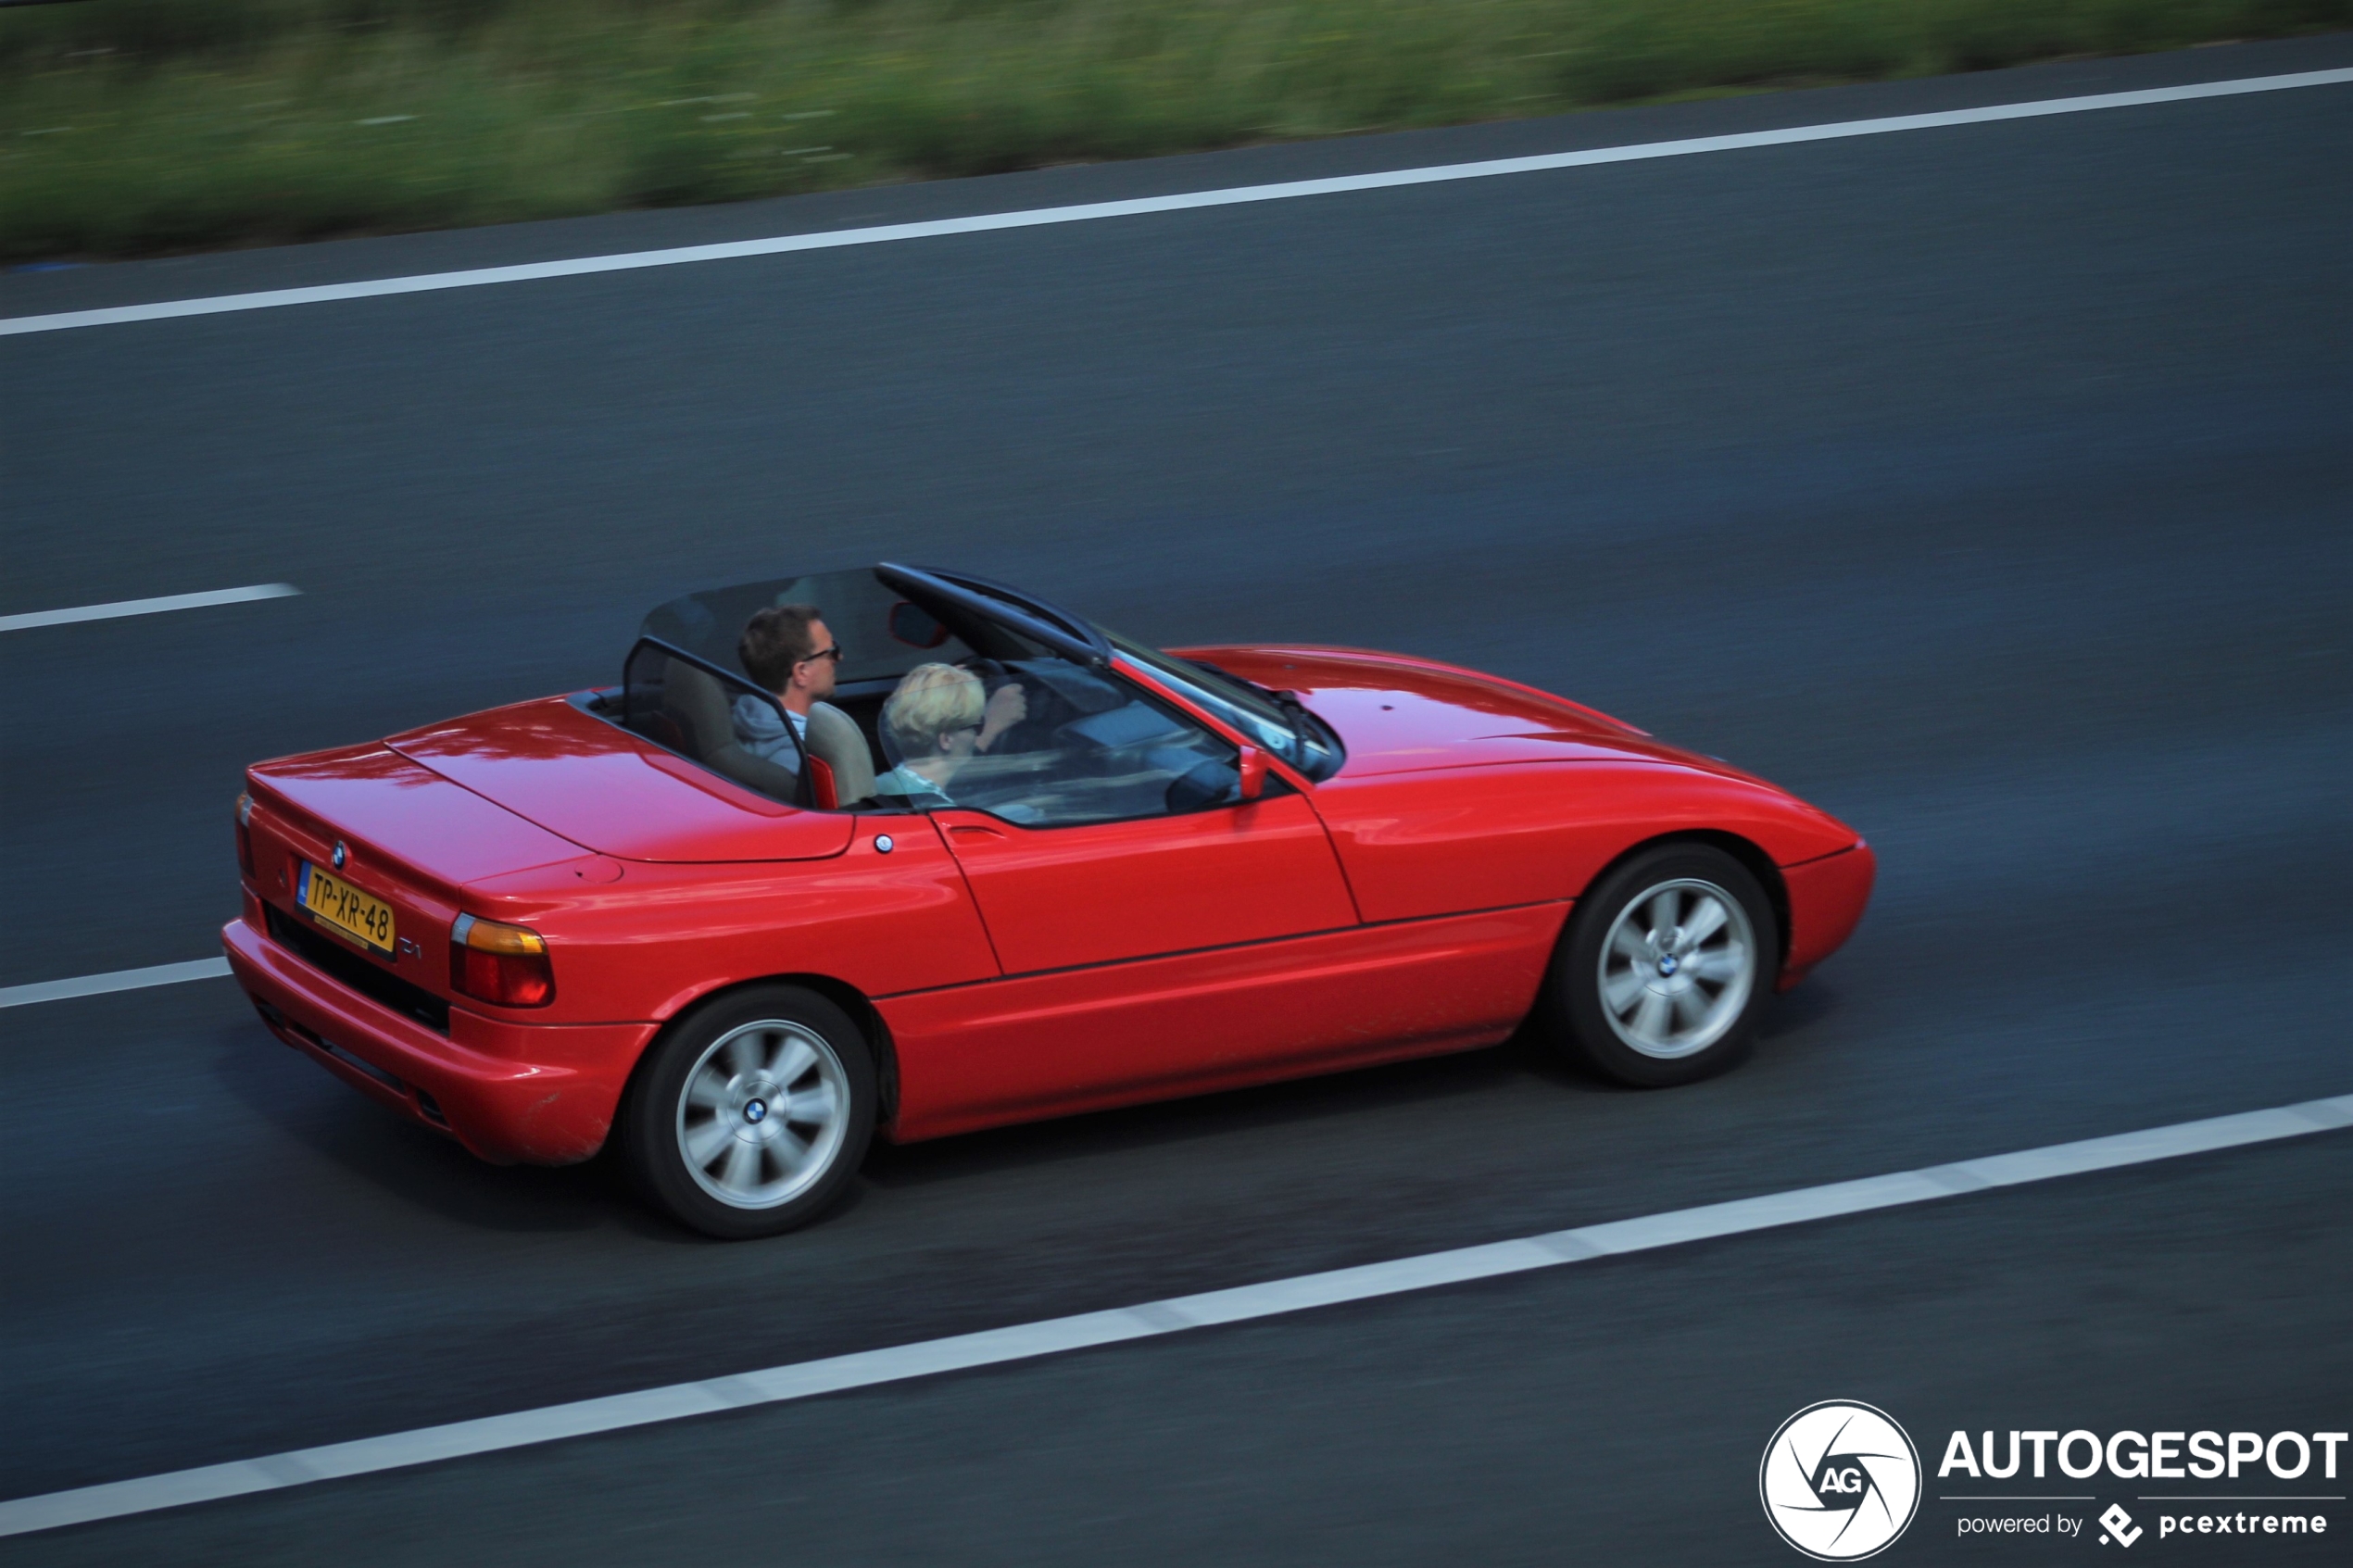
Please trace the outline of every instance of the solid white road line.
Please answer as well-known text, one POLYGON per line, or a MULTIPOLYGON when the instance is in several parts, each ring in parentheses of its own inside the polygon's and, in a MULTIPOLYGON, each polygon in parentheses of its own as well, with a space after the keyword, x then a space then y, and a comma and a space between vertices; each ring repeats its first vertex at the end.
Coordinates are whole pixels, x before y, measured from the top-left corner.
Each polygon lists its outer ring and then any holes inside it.
POLYGON ((0 617, 0 631, 14 631, 94 621, 137 616, 299 596, 300 590, 288 583, 278 583, 10 615, 0 617))
POLYGON ((2353 68, 2063 98, 1246 187, 395 278, 3 319, 0 336, 547 279, 1340 194, 1643 160, 2165 104, 2353 82, 2353 68))
POLYGON ((0 1009, 227 976, 231 972, 225 957, 182 962, 0 988, 0 1009))
POLYGON ((0 1502, 0 1536, 17 1535, 249 1494, 1071 1351, 1666 1247, 2353 1126, 2353 1094, 1490 1244, 938 1339, 0 1502))

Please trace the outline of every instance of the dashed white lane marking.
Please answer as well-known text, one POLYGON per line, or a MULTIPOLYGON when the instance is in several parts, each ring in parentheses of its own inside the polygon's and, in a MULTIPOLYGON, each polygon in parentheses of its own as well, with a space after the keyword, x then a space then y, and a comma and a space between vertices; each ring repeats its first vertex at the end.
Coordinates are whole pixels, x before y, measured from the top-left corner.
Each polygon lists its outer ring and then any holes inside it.
POLYGON ((218 1499, 1013 1361, 1661 1248, 2353 1126, 2353 1094, 1478 1246, 922 1342, 0 1502, 0 1536, 17 1535, 218 1499))
POLYGON ((298 596, 301 591, 289 583, 278 583, 0 616, 0 631, 24 630, 94 621, 146 615, 298 596))
POLYGON ((231 972, 226 958, 207 959, 0 988, 0 1009, 228 976, 231 972))
POLYGON ((2052 99, 1441 166, 690 246, 14 318, 0 319, 0 336, 531 281, 1334 194, 1627 162, 2183 102, 2353 82, 2351 68, 2052 99))

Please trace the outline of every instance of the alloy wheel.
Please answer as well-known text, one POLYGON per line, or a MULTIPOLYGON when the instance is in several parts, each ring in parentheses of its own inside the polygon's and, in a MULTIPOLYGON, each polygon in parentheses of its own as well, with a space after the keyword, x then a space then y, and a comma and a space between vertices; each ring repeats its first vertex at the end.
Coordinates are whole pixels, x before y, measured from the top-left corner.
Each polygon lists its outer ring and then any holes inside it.
POLYGON ((730 1029, 706 1048, 687 1073, 676 1110, 675 1131, 683 1163, 704 1191, 722 1203, 738 1210, 770 1209, 787 1202, 823 1176, 840 1151, 846 1135, 850 1094, 847 1071, 832 1045, 804 1023, 763 1019, 730 1029))
POLYGON ((1616 918, 1601 947, 1598 980, 1604 1015, 1619 1040, 1642 1055, 1665 1060, 1692 1056, 1717 1043, 1738 1022, 1755 985, 1758 951, 1751 922, 1738 897, 1705 880, 1683 878, 1655 884, 1628 902, 1616 918))

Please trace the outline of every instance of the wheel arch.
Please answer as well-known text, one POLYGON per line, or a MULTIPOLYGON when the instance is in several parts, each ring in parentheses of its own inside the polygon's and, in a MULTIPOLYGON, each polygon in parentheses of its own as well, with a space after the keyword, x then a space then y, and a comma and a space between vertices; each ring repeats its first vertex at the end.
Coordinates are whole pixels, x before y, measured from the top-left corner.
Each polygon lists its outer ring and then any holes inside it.
POLYGON ((894 1041, 886 1020, 862 990, 834 976, 807 972, 782 972, 747 978, 713 986, 674 1010, 647 1044, 630 1073, 633 1087, 661 1041, 706 1009, 749 989, 770 985, 795 985, 817 994, 843 1010, 861 1032, 873 1056, 877 1089, 877 1125, 886 1127, 895 1119, 899 1094, 899 1075, 894 1041))
POLYGON ((1780 870, 1761 847, 1739 834, 1719 829, 1692 829, 1657 834, 1633 844, 1599 869, 1578 896, 1580 900, 1617 869, 1638 856, 1665 846, 1676 844, 1705 844, 1730 854, 1755 876, 1767 896, 1776 927, 1776 973, 1787 964, 1793 928, 1788 885, 1780 870))

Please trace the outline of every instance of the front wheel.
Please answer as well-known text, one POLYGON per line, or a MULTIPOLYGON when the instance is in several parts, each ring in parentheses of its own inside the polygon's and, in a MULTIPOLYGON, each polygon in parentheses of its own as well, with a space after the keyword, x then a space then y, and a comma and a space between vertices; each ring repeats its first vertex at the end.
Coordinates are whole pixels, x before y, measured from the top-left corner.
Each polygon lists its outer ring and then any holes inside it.
POLYGON ((781 1234, 809 1222, 840 1196, 863 1157, 875 1117, 875 1073, 862 1033, 841 1009, 815 992, 774 985, 736 993, 689 1016, 659 1040, 634 1079, 619 1117, 623 1156, 634 1181, 648 1200, 684 1224, 717 1237, 736 1239, 781 1234))
POLYGON ((1543 1007, 1554 1032, 1598 1072, 1623 1084, 1646 1087, 1682 1085, 1727 1069, 1747 1054, 1775 966, 1779 937, 1769 905, 1755 876, 1734 858, 1711 845, 1667 844, 1638 855, 1604 876, 1578 902, 1546 982, 1543 1007))

